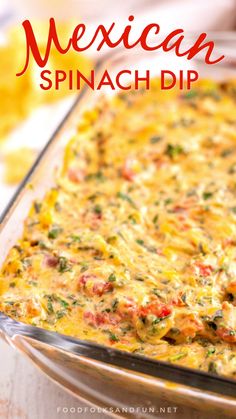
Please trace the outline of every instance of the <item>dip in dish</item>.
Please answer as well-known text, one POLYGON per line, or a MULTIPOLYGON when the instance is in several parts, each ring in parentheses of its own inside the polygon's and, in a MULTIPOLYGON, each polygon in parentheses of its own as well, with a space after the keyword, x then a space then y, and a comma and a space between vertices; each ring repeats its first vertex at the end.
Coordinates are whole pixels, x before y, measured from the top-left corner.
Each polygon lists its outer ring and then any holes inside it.
POLYGON ((63 167, 57 177, 56 186, 40 201, 35 202, 26 221, 23 237, 11 250, 1 271, 0 284, 0 310, 20 321, 54 331, 155 358, 232 377, 236 372, 236 238, 236 108, 236 82, 218 83, 206 80, 197 84, 195 90, 183 92, 176 90, 160 92, 159 81, 154 82, 150 91, 141 90, 121 94, 109 99, 101 100, 95 108, 85 113, 75 137, 66 147, 63 167))

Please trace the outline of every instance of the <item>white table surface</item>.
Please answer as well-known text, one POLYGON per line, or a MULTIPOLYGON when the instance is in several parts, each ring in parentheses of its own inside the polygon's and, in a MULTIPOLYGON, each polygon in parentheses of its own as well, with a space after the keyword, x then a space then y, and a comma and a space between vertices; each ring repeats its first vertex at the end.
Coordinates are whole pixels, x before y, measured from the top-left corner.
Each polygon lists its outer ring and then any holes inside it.
POLYGON ((90 413, 85 409, 90 407, 68 393, 63 389, 53 382, 42 373, 26 358, 8 345, 4 341, 0 340, 0 419, 76 419, 74 418, 98 419, 109 418, 101 413, 90 413), (83 408, 85 413, 73 413, 73 409, 83 408))

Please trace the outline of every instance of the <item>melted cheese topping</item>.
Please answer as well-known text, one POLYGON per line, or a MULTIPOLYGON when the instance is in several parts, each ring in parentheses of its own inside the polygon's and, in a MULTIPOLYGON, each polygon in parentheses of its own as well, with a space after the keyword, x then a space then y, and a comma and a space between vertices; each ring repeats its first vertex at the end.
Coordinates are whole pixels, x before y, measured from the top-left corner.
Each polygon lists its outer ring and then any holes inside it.
POLYGON ((35 202, 26 222, 23 237, 10 252, 2 269, 0 279, 0 309, 17 320, 58 332, 156 358, 215 373, 233 376, 236 372, 236 136, 236 86, 235 82, 218 84, 204 80, 191 92, 161 91, 157 80, 151 90, 125 93, 108 100, 100 100, 96 108, 85 113, 76 136, 67 146, 63 167, 54 189, 50 191, 42 202, 35 202))

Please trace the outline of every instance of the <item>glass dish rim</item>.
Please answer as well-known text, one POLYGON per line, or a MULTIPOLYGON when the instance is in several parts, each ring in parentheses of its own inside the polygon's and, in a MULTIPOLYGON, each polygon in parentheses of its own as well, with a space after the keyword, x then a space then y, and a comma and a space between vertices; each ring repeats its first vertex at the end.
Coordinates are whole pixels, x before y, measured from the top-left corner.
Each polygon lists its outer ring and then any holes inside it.
MULTIPOLYGON (((219 375, 180 365, 165 361, 155 359, 95 343, 91 341, 80 339, 20 322, 14 320, 0 311, 0 330, 6 337, 11 338, 16 335, 31 338, 42 343, 48 344, 56 348, 66 351, 75 355, 86 357, 91 360, 104 363, 110 366, 122 368, 133 373, 144 374, 151 379, 160 379, 189 387, 198 390, 206 390, 218 396, 227 396, 235 398, 236 390, 236 380, 223 375, 219 375)), ((16 191, 3 212, 0 216, 0 233, 4 228, 4 226, 9 218, 14 207, 20 199, 22 193, 46 155, 49 148, 56 140, 58 135, 71 115, 77 108, 88 92, 89 86, 84 86, 77 96, 74 102, 61 121, 42 150, 28 173, 16 191)), ((122 58, 122 51, 108 53, 96 62, 94 67, 95 71, 100 71, 104 64, 110 60, 122 58)))

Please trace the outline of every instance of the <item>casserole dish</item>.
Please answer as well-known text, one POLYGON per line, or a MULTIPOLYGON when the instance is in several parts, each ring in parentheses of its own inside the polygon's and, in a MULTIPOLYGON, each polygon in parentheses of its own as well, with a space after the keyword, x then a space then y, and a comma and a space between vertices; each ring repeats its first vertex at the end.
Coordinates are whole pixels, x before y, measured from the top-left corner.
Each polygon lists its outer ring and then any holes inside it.
MULTIPOLYGON (((235 398, 236 382, 230 379, 149 359, 55 333, 14 321, 2 313, 0 319, 0 329, 2 337, 13 346, 25 353, 36 365, 53 379, 78 396, 109 410, 109 414, 128 416, 155 417, 166 408, 172 416, 188 416, 193 409, 198 410, 203 418, 213 414, 217 417, 234 417, 236 412, 236 402, 235 398)), ((47 190, 53 185, 55 169, 62 163, 64 147, 75 131, 79 116, 84 109, 92 106, 99 96, 101 92, 91 92, 86 87, 81 93, 71 110, 39 157, 3 216, 1 222, 0 241, 2 250, 0 263, 3 263, 8 251, 22 233, 23 223, 34 200, 42 198, 47 190)), ((201 77, 225 78, 235 76, 234 68, 230 66, 214 66, 210 73, 206 73, 207 68, 200 62, 195 61, 188 66, 184 60, 176 59, 168 54, 160 59, 159 53, 146 53, 137 49, 135 52, 111 54, 99 61, 95 70, 97 79, 105 69, 114 74, 121 68, 141 70, 151 69, 152 76, 158 75, 160 69, 181 69, 198 68, 201 77)), ((108 89, 102 91, 106 94, 111 93, 108 89)))

